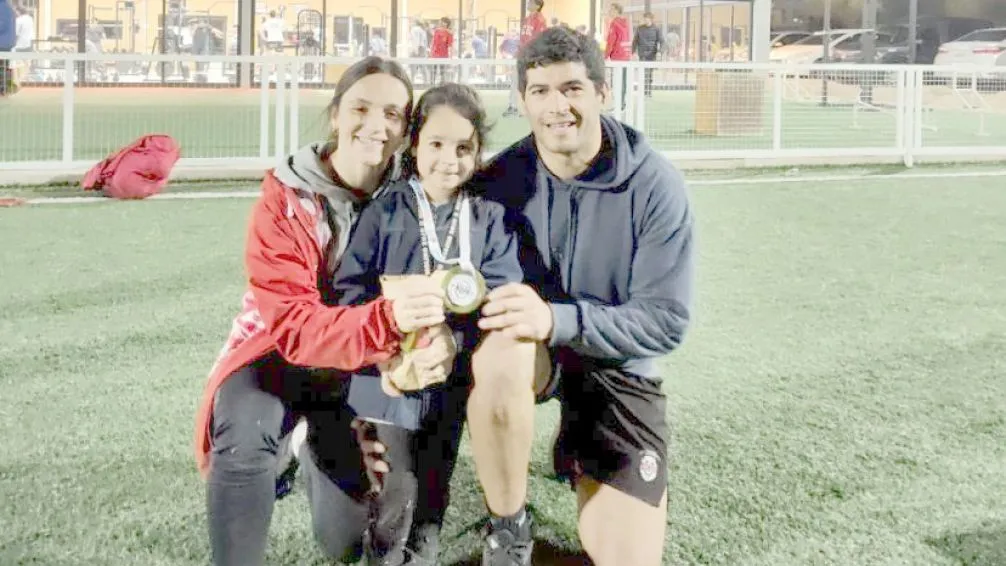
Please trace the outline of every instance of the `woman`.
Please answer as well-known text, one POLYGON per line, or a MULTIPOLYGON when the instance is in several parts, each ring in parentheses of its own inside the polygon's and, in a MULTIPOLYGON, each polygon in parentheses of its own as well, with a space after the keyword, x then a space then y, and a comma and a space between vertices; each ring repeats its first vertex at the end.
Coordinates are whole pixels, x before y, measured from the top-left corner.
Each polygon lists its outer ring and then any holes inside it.
POLYGON ((228 340, 209 378, 197 416, 196 449, 199 468, 207 479, 207 511, 214 565, 262 565, 281 463, 290 458, 289 431, 300 416, 308 422, 307 447, 298 455, 304 470, 315 535, 327 555, 340 560, 356 553, 367 526, 372 475, 365 463, 359 428, 345 408, 346 371, 384 362, 396 355, 403 335, 427 327, 435 327, 422 369, 432 379, 442 379, 453 362, 454 349, 444 322, 442 291, 433 284, 415 286, 412 292, 393 301, 382 298, 356 307, 333 306, 330 280, 361 205, 396 173, 393 158, 403 141, 412 106, 412 87, 402 68, 396 63, 369 56, 347 69, 338 83, 329 109, 331 142, 304 147, 266 175, 250 222, 245 259, 250 284, 228 340))

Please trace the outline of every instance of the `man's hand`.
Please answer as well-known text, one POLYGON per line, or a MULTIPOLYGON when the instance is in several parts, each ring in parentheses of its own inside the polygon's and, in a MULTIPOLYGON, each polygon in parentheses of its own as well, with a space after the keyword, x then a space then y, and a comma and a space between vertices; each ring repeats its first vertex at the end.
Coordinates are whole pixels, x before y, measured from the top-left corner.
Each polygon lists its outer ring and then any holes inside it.
POLYGON ((496 289, 489 293, 486 304, 481 311, 482 316, 478 324, 482 330, 500 330, 508 337, 519 340, 528 340, 544 342, 550 338, 553 326, 553 320, 550 306, 540 298, 531 287, 518 283, 510 283, 496 289))

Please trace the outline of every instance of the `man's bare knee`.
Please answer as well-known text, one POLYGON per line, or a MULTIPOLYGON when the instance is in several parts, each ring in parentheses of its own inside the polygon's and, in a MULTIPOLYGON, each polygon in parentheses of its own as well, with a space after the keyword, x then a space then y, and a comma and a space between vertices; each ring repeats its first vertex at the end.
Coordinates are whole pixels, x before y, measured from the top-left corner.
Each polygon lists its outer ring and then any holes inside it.
POLYGON ((587 476, 580 476, 576 484, 579 510, 578 531, 583 548, 596 566, 631 564, 642 566, 659 566, 662 559, 666 526, 666 491, 659 505, 655 507, 621 492, 610 486, 599 483, 587 476))
POLYGON ((472 366, 475 387, 491 388, 505 393, 508 388, 523 393, 528 390, 536 393, 546 385, 551 375, 551 362, 547 348, 542 343, 516 340, 508 337, 500 332, 490 332, 482 340, 473 355, 472 366))
POLYGON ((490 415, 494 425, 503 427, 512 426, 512 416, 515 411, 520 411, 534 402, 537 351, 542 348, 538 343, 514 340, 498 332, 491 332, 486 335, 473 355, 472 370, 474 386, 472 391, 470 404, 477 404, 476 411, 490 415))
POLYGON ((504 396, 516 394, 522 395, 528 392, 533 392, 535 355, 537 344, 512 339, 499 332, 490 332, 483 339, 474 353, 472 360, 472 370, 475 389, 480 389, 504 396))

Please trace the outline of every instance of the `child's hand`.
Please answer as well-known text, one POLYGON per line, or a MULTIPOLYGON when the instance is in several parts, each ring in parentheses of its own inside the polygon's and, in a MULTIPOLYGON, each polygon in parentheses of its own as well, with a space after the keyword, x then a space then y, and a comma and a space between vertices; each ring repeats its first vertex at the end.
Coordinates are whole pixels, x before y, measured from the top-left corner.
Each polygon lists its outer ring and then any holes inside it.
POLYGON ((441 324, 424 332, 423 338, 427 342, 422 349, 415 351, 412 357, 415 368, 423 387, 444 382, 453 369, 454 363, 458 348, 450 328, 445 324, 441 324))
POLYGON ((434 327, 418 331, 415 347, 394 357, 386 362, 378 364, 381 377, 382 390, 391 397, 401 396, 403 392, 418 391, 445 381, 453 369, 457 348, 452 332, 446 324, 441 324, 434 327))
POLYGON ((403 395, 403 391, 396 386, 392 378, 394 372, 398 370, 402 365, 404 357, 400 354, 395 356, 386 362, 379 363, 378 367, 381 377, 381 386, 384 393, 391 397, 399 397, 403 395))

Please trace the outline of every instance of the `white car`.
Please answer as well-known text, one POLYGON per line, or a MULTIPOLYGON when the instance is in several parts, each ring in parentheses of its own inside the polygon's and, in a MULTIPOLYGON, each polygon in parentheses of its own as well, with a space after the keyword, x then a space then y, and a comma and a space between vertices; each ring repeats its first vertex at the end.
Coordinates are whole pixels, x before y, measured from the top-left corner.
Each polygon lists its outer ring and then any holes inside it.
POLYGON ((974 31, 941 46, 933 64, 942 67, 954 67, 959 70, 941 69, 933 73, 936 79, 948 80, 955 76, 960 80, 968 80, 973 76, 974 66, 982 69, 989 68, 991 72, 979 71, 978 78, 983 79, 999 78, 1006 81, 1006 28, 992 28, 974 31))
MULTIPOLYGON (((825 31, 818 31, 806 38, 795 43, 773 49, 770 54, 770 62, 798 65, 812 64, 822 59, 824 55, 825 31)), ((831 53, 844 42, 850 41, 854 42, 857 38, 871 30, 864 29, 836 29, 830 31, 829 51, 831 53)))
POLYGON ((780 32, 773 32, 770 38, 771 48, 777 48, 787 46, 802 40, 811 35, 811 32, 797 31, 784 31, 780 32))

